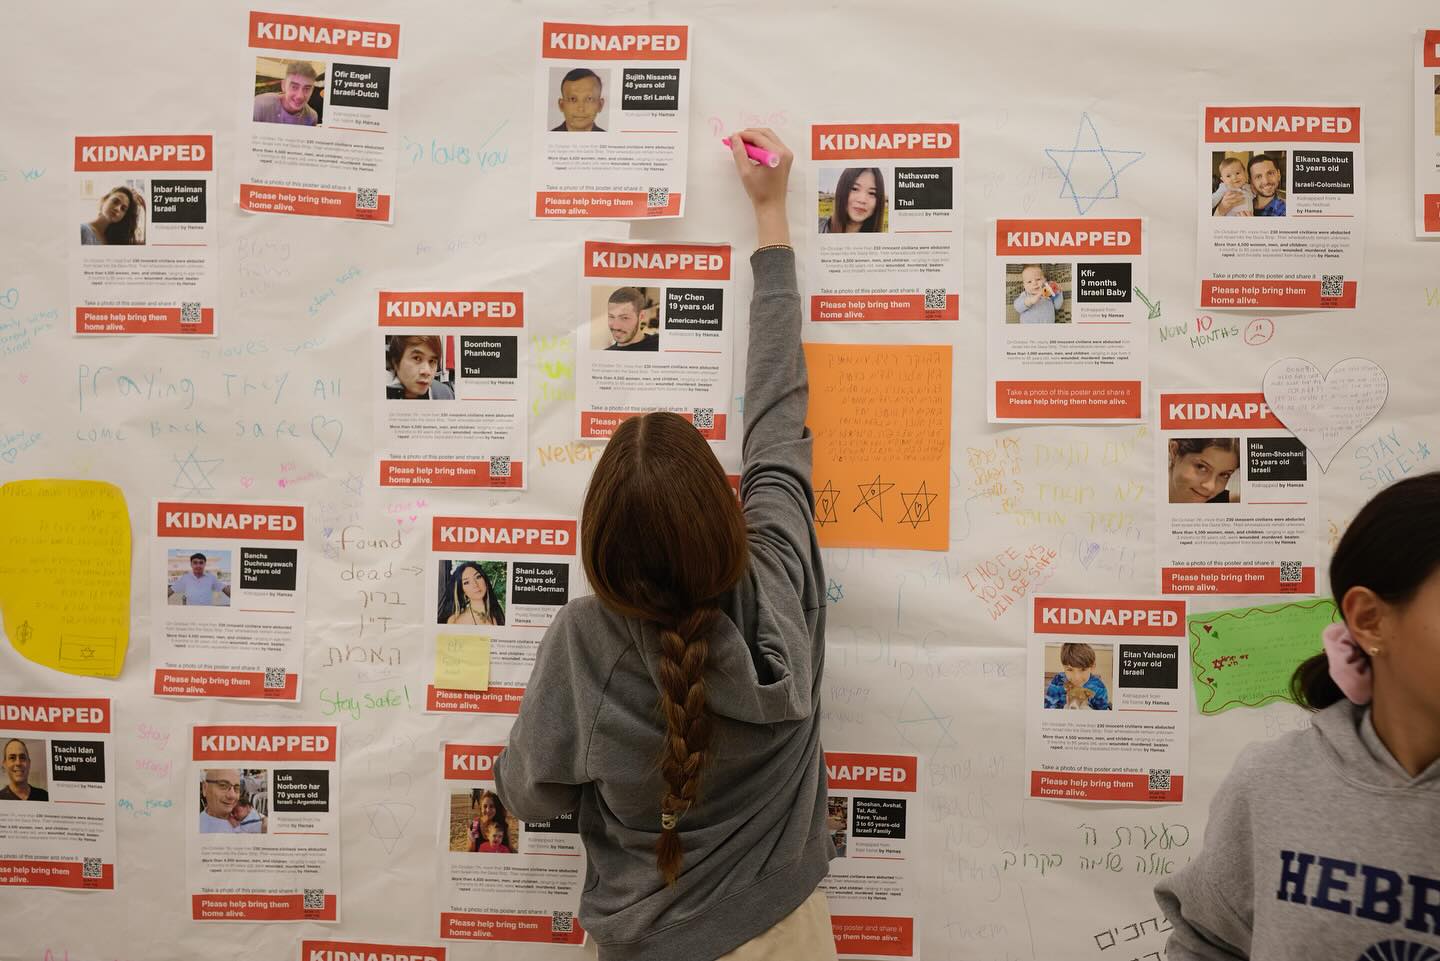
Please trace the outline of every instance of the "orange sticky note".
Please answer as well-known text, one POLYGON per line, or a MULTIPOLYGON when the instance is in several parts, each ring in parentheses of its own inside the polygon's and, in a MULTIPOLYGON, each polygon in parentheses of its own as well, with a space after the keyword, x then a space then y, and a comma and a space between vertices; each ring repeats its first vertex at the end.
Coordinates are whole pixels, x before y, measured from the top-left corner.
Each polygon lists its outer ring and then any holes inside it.
POLYGON ((810 396, 807 423, 814 435, 815 520, 821 546, 948 550, 952 351, 950 345, 885 345, 808 343, 804 345, 809 372, 810 396))

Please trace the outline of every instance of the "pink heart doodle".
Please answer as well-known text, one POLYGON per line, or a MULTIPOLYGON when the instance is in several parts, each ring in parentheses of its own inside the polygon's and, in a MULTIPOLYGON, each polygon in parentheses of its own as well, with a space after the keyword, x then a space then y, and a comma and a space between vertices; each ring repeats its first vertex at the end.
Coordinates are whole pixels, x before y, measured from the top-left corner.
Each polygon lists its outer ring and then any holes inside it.
POLYGON ((241 487, 248 488, 252 486, 255 478, 247 476, 242 476, 240 479, 241 487))

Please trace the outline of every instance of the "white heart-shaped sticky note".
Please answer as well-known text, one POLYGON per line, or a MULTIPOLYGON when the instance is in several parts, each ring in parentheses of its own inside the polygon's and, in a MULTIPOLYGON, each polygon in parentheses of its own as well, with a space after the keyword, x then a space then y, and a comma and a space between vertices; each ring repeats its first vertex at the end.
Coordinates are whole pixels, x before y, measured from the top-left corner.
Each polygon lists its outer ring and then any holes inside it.
POLYGON ((1383 407, 1388 395, 1388 379, 1384 371, 1372 361, 1362 358, 1350 358, 1339 362, 1323 375, 1314 364, 1301 358, 1292 357, 1279 360, 1266 371, 1263 383, 1264 396, 1271 410, 1314 456, 1322 471, 1326 470, 1336 455, 1383 407))

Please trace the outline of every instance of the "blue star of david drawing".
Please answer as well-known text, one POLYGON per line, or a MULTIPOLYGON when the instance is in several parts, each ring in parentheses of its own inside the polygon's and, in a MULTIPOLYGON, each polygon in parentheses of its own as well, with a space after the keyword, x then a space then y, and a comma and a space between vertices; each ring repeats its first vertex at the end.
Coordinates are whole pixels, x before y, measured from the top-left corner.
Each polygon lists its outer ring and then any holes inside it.
POLYGON ((833 579, 829 579, 826 591, 828 601, 833 604, 838 602, 844 597, 843 587, 833 579))
POLYGON ((196 449, 192 449, 183 459, 177 456, 172 458, 179 468, 172 486, 183 497, 213 493, 216 489, 209 475, 223 462, 222 458, 202 459, 197 457, 196 449))
POLYGON ((1085 215, 1098 200, 1119 198, 1118 175, 1145 156, 1143 151, 1107 149, 1101 142, 1098 132, 1087 113, 1082 113, 1073 147, 1068 150, 1060 148, 1045 148, 1044 152, 1055 165, 1063 180, 1059 196, 1073 199, 1078 214, 1085 215), (1073 170, 1079 160, 1080 170, 1073 170))

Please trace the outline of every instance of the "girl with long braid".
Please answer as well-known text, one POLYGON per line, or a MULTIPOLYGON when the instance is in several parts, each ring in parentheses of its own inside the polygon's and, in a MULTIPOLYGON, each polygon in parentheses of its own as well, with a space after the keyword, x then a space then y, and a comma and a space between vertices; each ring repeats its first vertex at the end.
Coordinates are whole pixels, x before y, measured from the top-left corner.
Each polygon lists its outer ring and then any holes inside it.
POLYGON ((731 137, 737 171, 754 207, 759 245, 754 255, 741 492, 738 504, 708 444, 686 419, 656 412, 623 422, 596 467, 582 508, 581 555, 594 594, 563 607, 543 641, 508 746, 495 765, 496 788, 508 809, 522 820, 544 820, 575 809, 589 861, 579 918, 597 944, 600 961, 743 961, 754 957, 835 958, 827 903, 817 887, 835 853, 827 825, 827 781, 818 729, 824 643, 824 578, 814 529, 806 371, 800 345, 800 304, 784 204, 792 155, 770 130, 747 130, 731 137), (752 163, 743 153, 748 141, 783 157, 775 170, 752 163))

